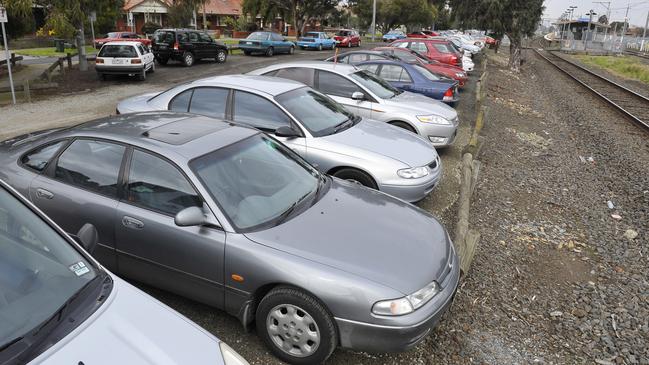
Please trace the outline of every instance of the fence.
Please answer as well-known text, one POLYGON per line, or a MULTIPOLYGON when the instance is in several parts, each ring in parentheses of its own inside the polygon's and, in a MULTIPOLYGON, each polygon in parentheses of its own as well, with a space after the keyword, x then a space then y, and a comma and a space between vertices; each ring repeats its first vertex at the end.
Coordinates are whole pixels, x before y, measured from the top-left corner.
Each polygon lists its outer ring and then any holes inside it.
POLYGON ((566 32, 564 38, 561 42, 561 49, 568 51, 583 51, 609 53, 621 53, 627 51, 632 51, 644 53, 649 53, 649 37, 643 39, 642 37, 625 35, 623 36, 616 34, 597 32, 593 31, 592 33, 585 32, 581 39, 574 39, 572 33, 566 32))

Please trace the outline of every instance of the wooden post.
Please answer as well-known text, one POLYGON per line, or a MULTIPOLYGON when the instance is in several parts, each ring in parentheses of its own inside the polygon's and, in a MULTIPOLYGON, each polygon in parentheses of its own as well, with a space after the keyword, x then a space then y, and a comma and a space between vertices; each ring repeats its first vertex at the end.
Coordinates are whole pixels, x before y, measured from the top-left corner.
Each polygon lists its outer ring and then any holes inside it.
POLYGON ((15 53, 11 53, 11 56, 9 61, 11 62, 12 67, 15 67, 16 65, 16 58, 15 53))
POLYGON ((72 69, 72 55, 69 53, 67 53, 67 58, 66 56, 68 67, 68 69, 72 69))
POLYGON ((24 81, 23 88, 23 94, 25 99, 28 103, 32 103, 31 102, 30 86, 29 79, 26 78, 24 81))
POLYGON ((454 240, 459 258, 460 258, 460 268, 464 273, 466 269, 466 257, 468 253, 466 243, 466 236, 469 230, 469 220, 470 202, 472 182, 472 162, 473 158, 470 153, 465 153, 462 160, 461 169, 460 196, 459 194, 458 222, 456 226, 455 236, 454 240))

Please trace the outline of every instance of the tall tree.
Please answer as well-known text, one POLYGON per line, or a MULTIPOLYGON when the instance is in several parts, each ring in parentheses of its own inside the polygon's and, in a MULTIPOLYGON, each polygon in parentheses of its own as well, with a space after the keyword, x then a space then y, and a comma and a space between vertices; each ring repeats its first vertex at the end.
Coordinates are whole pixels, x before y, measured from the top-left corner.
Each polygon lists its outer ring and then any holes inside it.
MULTIPOLYGON (((377 27, 383 31, 387 31, 401 25, 408 27, 430 27, 437 16, 439 10, 430 0, 377 0, 377 13, 376 17, 377 27)), ((350 4, 355 14, 362 19, 361 24, 369 26, 371 24, 373 5, 373 0, 354 0, 350 4)))
POLYGON ((521 45, 523 36, 532 36, 538 25, 544 10, 543 0, 449 0, 453 16, 463 28, 475 27, 492 31, 497 39, 501 39, 503 35, 507 35, 510 41, 510 52, 509 67, 514 71, 519 72, 521 61, 521 45))
POLYGON ((253 16, 259 15, 271 19, 278 15, 291 22, 298 36, 303 33, 307 24, 311 21, 317 19, 325 19, 329 14, 333 12, 338 4, 338 0, 243 0, 242 7, 244 12, 253 16))
MULTIPOLYGON (((31 9, 32 4, 30 0, 0 0, 0 6, 6 7, 9 20, 8 24, 6 24, 6 28, 9 38, 16 38, 23 35, 28 32, 31 31, 34 26, 34 21, 31 9)), ((0 43, 2 42, 2 38, 0 36, 0 43)))

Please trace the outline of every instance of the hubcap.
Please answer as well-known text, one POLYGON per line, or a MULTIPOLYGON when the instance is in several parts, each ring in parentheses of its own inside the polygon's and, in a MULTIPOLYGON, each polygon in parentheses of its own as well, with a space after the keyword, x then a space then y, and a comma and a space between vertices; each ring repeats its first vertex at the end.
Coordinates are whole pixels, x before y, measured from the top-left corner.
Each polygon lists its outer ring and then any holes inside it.
POLYGON ((225 59, 225 53, 221 52, 218 55, 219 62, 220 61, 224 61, 225 59))
POLYGON ((189 54, 185 56, 185 60, 186 64, 192 64, 193 62, 193 57, 189 54))
POLYGON ((269 313, 267 317, 267 330, 274 344, 284 352, 292 356, 299 357, 306 357, 312 355, 318 349, 320 342, 320 335, 318 327, 314 319, 309 314, 299 307, 289 304, 282 304, 274 307, 269 313))

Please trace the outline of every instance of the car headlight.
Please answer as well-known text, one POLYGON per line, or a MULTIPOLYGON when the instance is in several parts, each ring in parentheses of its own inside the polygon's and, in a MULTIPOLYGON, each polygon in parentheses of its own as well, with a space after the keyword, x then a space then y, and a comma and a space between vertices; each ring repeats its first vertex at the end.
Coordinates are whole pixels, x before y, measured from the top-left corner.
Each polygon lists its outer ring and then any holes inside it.
POLYGON ((456 73, 456 77, 462 78, 467 76, 466 75, 465 73, 458 73, 460 72, 456 73))
POLYGON ((408 299, 404 297, 404 298, 382 301, 375 303, 372 308, 372 313, 379 315, 396 316, 410 313, 414 310, 412 305, 408 299))
POLYGON ((398 170, 397 173, 400 177, 407 179, 415 179, 424 177, 428 175, 429 171, 428 167, 424 166, 422 167, 418 167, 402 169, 398 170))
POLYGON ((221 352, 225 365, 250 365, 245 359, 229 346, 223 342, 219 344, 221 352))
POLYGON ((445 125, 449 125, 453 124, 447 119, 437 115, 421 115, 416 117, 420 122, 428 123, 445 125))
POLYGON ((426 303, 432 298, 440 292, 440 285, 435 281, 433 281, 427 285, 423 288, 412 294, 406 297, 413 306, 415 310, 422 306, 426 303))
POLYGON ((441 291, 439 284, 435 281, 433 281, 423 288, 412 294, 402 298, 382 301, 375 303, 372 308, 372 313, 377 315, 396 316, 410 313, 419 308, 425 304, 441 291))

